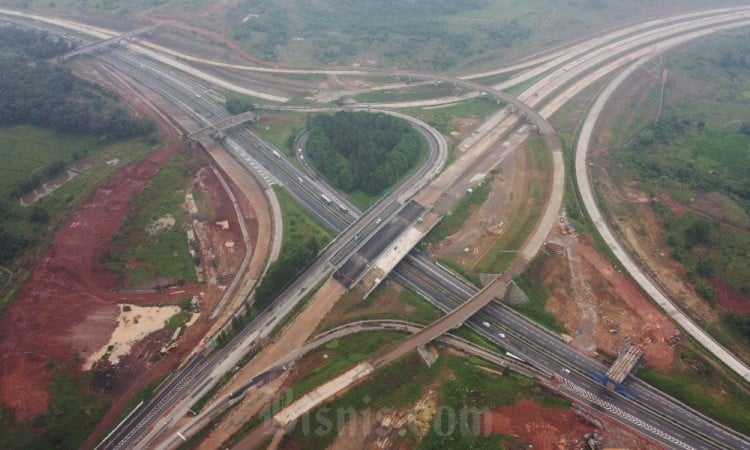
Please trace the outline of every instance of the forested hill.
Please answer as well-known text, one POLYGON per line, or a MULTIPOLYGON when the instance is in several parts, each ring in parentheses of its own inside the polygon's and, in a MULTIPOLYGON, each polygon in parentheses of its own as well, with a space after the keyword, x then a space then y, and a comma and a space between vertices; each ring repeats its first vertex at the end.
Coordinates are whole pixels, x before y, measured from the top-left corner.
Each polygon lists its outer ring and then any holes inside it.
POLYGON ((425 148, 425 144, 420 135, 406 121, 381 113, 355 112, 339 112, 334 115, 318 115, 308 120, 309 137, 307 143, 306 152, 310 161, 334 186, 346 192, 360 190, 370 195, 376 196, 397 182, 399 178, 410 171, 419 160, 425 148))
POLYGON ((67 69, 50 65, 45 60, 68 51, 70 47, 62 40, 52 38, 42 32, 21 30, 14 27, 0 27, 0 125, 28 124, 51 128, 62 133, 83 134, 109 139, 123 139, 146 134, 155 129, 153 122, 149 119, 135 117, 118 104, 118 95, 78 78, 67 69))

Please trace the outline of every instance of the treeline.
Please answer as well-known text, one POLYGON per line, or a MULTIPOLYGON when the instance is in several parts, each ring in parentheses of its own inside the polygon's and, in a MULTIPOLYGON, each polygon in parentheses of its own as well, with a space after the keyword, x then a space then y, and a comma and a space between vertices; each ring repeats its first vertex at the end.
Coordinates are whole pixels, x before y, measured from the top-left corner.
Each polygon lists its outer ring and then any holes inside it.
POLYGON ((48 59, 66 53, 75 47, 61 38, 54 39, 45 32, 39 32, 32 30, 26 30, 15 27, 0 27, 0 60, 4 60, 7 58, 13 59, 19 56, 37 61, 48 59))
POLYGON ((118 105, 116 96, 93 84, 77 78, 67 69, 48 65, 43 63, 29 64, 18 58, 13 61, 0 61, 0 125, 29 124, 53 129, 63 133, 88 135, 110 140, 126 139, 146 134, 155 130, 155 123, 149 118, 135 117, 122 107, 118 105))
POLYGON ((94 84, 76 77, 68 69, 47 64, 44 60, 69 51, 72 47, 61 39, 54 39, 44 32, 29 31, 11 27, 1 27, 0 32, 0 47, 2 51, 0 61, 0 125, 28 124, 49 128, 64 133, 89 135, 108 140, 126 139, 147 134, 156 129, 152 119, 135 117, 119 104, 117 95, 94 84))
POLYGON ((424 149, 424 144, 419 134, 405 121, 382 113, 352 112, 340 112, 333 115, 318 115, 308 120, 309 137, 307 143, 306 152, 313 165, 336 187, 347 192, 361 190, 374 197, 396 183, 399 178, 410 171, 418 161, 424 149))
POLYGON ((320 249, 319 244, 316 239, 310 238, 303 242, 286 244, 278 260, 271 264, 268 270, 262 279, 255 292, 255 301, 254 305, 258 311, 262 310, 270 304, 293 279, 299 273, 311 263, 317 255, 320 249))
POLYGON ((230 95, 225 102, 225 106, 228 112, 234 115, 242 113, 249 111, 253 111, 255 107, 252 101, 248 98, 242 96, 234 95, 230 95))
POLYGON ((48 164, 42 171, 34 173, 19 181, 10 192, 11 197, 16 198, 24 195, 32 191, 46 180, 52 179, 59 175, 65 170, 66 166, 65 162, 61 160, 56 160, 48 164))
MULTIPOLYGON (((43 32, 22 30, 14 27, 0 27, 0 126, 15 125, 33 125, 70 135, 94 136, 103 143, 113 140, 127 139, 148 134, 155 130, 155 123, 149 118, 139 118, 129 113, 120 103, 117 94, 106 90, 97 85, 78 78, 67 69, 49 64, 45 61, 68 51, 73 48, 62 39, 55 39, 43 32)), ((36 168, 26 176, 20 178, 13 188, 2 193, 13 199, 13 204, 0 200, 0 263, 8 263, 23 253, 24 249, 33 244, 33 238, 26 237, 18 228, 18 223, 33 224, 45 224, 50 217, 42 205, 23 210, 15 203, 18 197, 31 191, 42 183, 63 173, 70 162, 57 155, 46 166, 36 168)), ((75 152, 71 155, 74 162, 84 157, 83 153, 75 152)), ((57 149, 49 148, 52 155, 57 149)))

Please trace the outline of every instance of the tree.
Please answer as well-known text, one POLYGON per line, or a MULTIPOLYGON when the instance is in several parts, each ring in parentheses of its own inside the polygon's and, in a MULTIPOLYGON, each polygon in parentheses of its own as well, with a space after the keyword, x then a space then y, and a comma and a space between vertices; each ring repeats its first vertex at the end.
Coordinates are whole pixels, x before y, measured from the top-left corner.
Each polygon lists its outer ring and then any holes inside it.
POLYGON ((332 116, 326 115, 319 115, 309 119, 307 125, 310 132, 307 143, 307 155, 312 164, 335 186, 347 192, 361 190, 374 197, 395 183, 416 164, 424 150, 424 144, 419 135, 409 124, 404 121, 382 113, 373 114, 365 112, 341 112, 332 116))
POLYGON ((685 237, 689 244, 698 245, 703 245, 711 243, 710 242, 711 225, 705 218, 697 218, 685 231, 685 237))
POLYGON ((46 224, 49 220, 49 215, 47 209, 40 205, 36 205, 32 210, 30 214, 29 219, 32 223, 37 224, 46 224))

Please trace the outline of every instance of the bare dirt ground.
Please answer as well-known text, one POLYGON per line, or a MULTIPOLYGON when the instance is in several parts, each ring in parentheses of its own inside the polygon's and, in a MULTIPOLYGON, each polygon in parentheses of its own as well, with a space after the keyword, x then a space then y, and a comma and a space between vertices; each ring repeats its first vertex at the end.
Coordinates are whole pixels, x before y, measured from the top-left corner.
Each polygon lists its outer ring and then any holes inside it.
POLYGON ((551 293, 545 309, 554 315, 569 330, 573 338, 570 344, 593 356, 597 349, 611 355, 616 355, 619 347, 627 340, 644 350, 646 364, 660 368, 666 368, 672 365, 675 355, 675 336, 680 334, 673 324, 653 303, 649 301, 632 281, 619 272, 593 248, 587 239, 556 233, 549 239, 549 248, 556 252, 546 260, 537 273, 539 279, 551 293))
POLYGON ((115 173, 108 181, 91 193, 81 206, 61 228, 44 258, 21 288, 15 300, 5 311, 2 324, 4 338, 0 346, 2 365, 0 372, 0 403, 15 410, 16 419, 24 419, 45 411, 47 406, 46 386, 50 376, 44 365, 49 360, 72 361, 76 354, 86 355, 105 343, 115 324, 116 304, 124 301, 141 304, 154 304, 200 293, 200 286, 187 286, 181 289, 157 294, 123 295, 115 292, 116 276, 102 267, 101 257, 110 239, 119 229, 129 205, 129 199, 143 188, 167 157, 179 150, 179 143, 172 144, 115 173), (73 332, 77 324, 86 321, 89 329, 88 334, 76 336, 73 332))
MULTIPOLYGON (((74 363, 104 345, 115 327, 119 303, 146 305, 174 304, 181 298, 198 295, 206 305, 214 304, 222 290, 213 286, 187 285, 160 292, 125 293, 116 291, 116 276, 103 268, 102 261, 109 241, 121 225, 133 195, 140 191, 169 157, 185 147, 168 124, 156 117, 159 129, 166 138, 165 145, 142 160, 122 168, 84 200, 79 208, 61 228, 44 258, 21 288, 15 300, 5 311, 2 327, 4 338, 0 346, 0 403, 14 411, 14 420, 21 420, 46 411, 48 398, 46 390, 49 378, 46 363, 51 360, 74 363)), ((180 339, 178 349, 161 359, 153 359, 172 334, 163 329, 134 344, 129 355, 121 357, 117 366, 102 362, 95 368, 92 388, 113 398, 113 405, 96 430, 105 430, 118 415, 129 399, 145 384, 176 368, 181 360, 200 342, 208 327, 207 315, 202 315, 202 319, 189 328, 180 339)), ((218 267, 224 277, 232 273, 231 267, 244 248, 233 209, 211 172, 198 171, 194 189, 205 193, 205 205, 216 217, 229 222, 229 230, 217 226, 208 234, 209 244, 216 246, 222 262, 218 267), (223 244, 230 241, 240 244, 229 248, 223 244)), ((145 99, 127 95, 128 100, 141 113, 150 114, 145 99)))
POLYGON ((526 155, 522 148, 510 153, 498 167, 495 174, 486 174, 493 177, 489 196, 483 204, 474 210, 471 216, 457 232, 442 241, 431 246, 430 253, 434 258, 450 257, 469 269, 473 269, 485 255, 492 245, 504 232, 512 217, 508 212, 518 210, 522 205, 525 198, 523 194, 529 178, 526 155))
POLYGON ((583 436, 598 431, 603 448, 625 448, 658 449, 659 447, 619 426, 607 422, 601 430, 589 423, 588 420, 577 414, 574 410, 543 406, 536 402, 529 400, 522 400, 512 405, 500 407, 486 414, 483 418, 483 426, 485 434, 496 433, 515 436, 527 443, 533 448, 546 450, 561 449, 576 449, 584 447, 583 436))

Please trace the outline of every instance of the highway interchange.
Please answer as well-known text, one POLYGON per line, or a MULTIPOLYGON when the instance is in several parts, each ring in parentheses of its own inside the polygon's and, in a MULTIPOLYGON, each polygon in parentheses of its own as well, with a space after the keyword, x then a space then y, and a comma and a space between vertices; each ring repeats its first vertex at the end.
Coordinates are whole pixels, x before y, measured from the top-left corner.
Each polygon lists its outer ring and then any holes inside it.
MULTIPOLYGON (((582 402, 597 405, 666 445, 709 449, 715 445, 731 448, 748 448, 747 439, 705 419, 634 378, 630 379, 628 386, 639 402, 633 402, 619 396, 610 396, 604 403, 596 400, 602 394, 588 375, 606 370, 597 362, 586 358, 566 346, 559 339, 495 301, 470 321, 471 326, 515 354, 522 355, 526 361, 551 373, 562 373, 563 367, 574 369, 564 379, 582 402), (672 420, 667 421, 649 411, 678 411, 672 420), (539 351, 540 345, 555 346, 555 357, 539 351), (492 323, 492 330, 480 325, 483 320, 492 323), (640 425, 627 417, 647 421, 640 425), (501 331, 507 338, 499 338, 501 331)), ((324 190, 289 162, 272 157, 272 148, 243 127, 227 131, 229 151, 239 152, 249 148, 249 155, 238 155, 238 159, 245 162, 250 170, 266 182, 280 184, 332 229, 343 232, 321 255, 317 263, 291 285, 272 309, 257 319, 223 350, 225 356, 232 351, 245 353, 248 343, 271 331, 315 280, 323 278, 347 256, 352 254, 365 239, 355 240, 354 235, 368 236, 376 232, 375 219, 392 216, 405 202, 395 200, 409 197, 403 192, 395 192, 359 218, 354 209, 348 214, 320 199, 323 194, 343 204, 344 200, 337 193, 324 190)), ((209 91, 205 86, 181 74, 177 74, 147 59, 140 59, 125 52, 117 50, 98 57, 162 95, 202 124, 207 124, 227 116, 225 112, 211 101, 195 95, 209 91)), ((397 274, 406 283, 435 302, 445 311, 450 311, 473 293, 465 283, 417 255, 412 255, 407 262, 399 267, 397 274), (433 285, 425 281, 425 274, 429 274, 433 285)), ((587 70, 601 66, 604 58, 583 63, 574 59, 518 97, 533 106, 564 84, 575 79, 587 70)), ((193 378, 205 374, 195 368, 209 368, 214 362, 223 358, 219 352, 204 360, 196 357, 185 366, 184 373, 194 373, 193 378)), ((434 136, 430 160, 424 167, 434 170, 440 167, 439 137, 423 127, 420 132, 434 136)), ((630 58, 635 58, 654 51, 640 45, 630 58)), ((171 384, 188 386, 192 380, 175 376, 171 384)), ((601 55, 612 55, 612 49, 601 50, 601 55)), ((660 34, 651 30, 655 40, 660 34)), ((156 410, 152 410, 152 417, 157 417, 156 410)), ((673 30, 682 27, 672 24, 673 30)))

